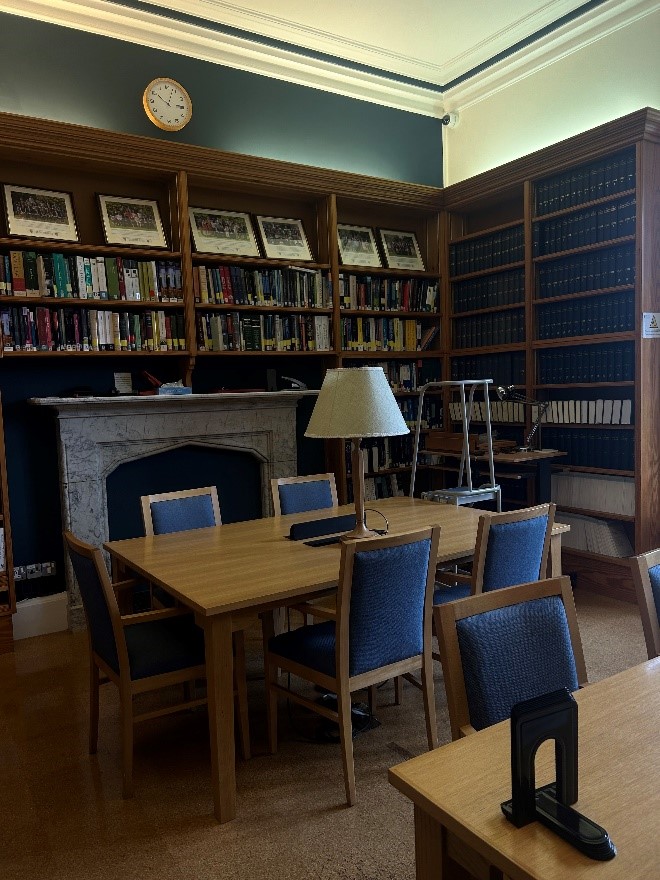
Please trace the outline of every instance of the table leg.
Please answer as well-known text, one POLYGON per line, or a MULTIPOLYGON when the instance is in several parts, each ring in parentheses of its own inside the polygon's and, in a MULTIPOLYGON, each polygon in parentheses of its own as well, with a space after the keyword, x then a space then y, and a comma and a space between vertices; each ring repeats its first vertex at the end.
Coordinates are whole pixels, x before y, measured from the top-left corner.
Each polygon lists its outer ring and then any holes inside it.
POLYGON ((205 642, 207 677, 207 689, 212 781, 215 817, 222 823, 232 820, 236 815, 236 783, 235 760, 233 664, 232 631, 231 615, 227 614, 208 618, 205 625, 205 642))
POLYGON ((537 468, 536 483, 536 504, 540 504, 550 502, 551 498, 551 469, 552 459, 539 459, 536 464, 537 468))
POLYGON ((415 845, 416 863, 416 880, 440 880, 443 876, 443 842, 444 830, 441 824, 431 817, 423 810, 415 804, 414 811, 415 845))

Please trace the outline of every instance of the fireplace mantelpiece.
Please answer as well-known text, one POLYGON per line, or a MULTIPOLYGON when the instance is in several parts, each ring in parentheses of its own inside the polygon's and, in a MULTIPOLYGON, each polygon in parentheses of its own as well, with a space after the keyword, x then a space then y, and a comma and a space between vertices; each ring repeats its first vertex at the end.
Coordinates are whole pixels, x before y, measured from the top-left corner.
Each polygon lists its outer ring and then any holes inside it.
MULTIPOLYGON (((70 530, 79 538, 99 547, 109 538, 106 487, 107 476, 121 464, 169 450, 190 445, 244 452, 252 455, 260 462, 262 509, 264 516, 271 512, 270 478, 296 474, 297 464, 296 435, 296 405, 305 392, 284 391, 210 394, 72 398, 32 398, 29 403, 55 410, 58 423, 58 449, 63 528, 70 530)), ((67 559, 66 572, 70 628, 80 628, 84 622, 79 592, 67 559)))

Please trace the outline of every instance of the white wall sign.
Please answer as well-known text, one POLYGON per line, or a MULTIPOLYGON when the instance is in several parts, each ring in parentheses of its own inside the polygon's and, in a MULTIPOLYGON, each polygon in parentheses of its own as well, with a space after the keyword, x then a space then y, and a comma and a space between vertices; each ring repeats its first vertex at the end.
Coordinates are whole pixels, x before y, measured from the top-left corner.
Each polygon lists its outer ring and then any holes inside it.
POLYGON ((660 312, 643 312, 642 331, 642 338, 660 338, 660 312))

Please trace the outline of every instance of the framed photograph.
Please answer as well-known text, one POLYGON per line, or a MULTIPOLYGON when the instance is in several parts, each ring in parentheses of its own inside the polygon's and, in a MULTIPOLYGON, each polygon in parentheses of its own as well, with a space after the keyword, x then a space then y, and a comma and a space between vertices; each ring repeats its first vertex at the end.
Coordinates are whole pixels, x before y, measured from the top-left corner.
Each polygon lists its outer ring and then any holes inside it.
POLYGON ((8 231, 9 235, 75 242, 79 241, 73 210, 72 199, 70 193, 45 190, 10 184, 4 184, 4 196, 8 231))
POLYGON ((294 260, 313 260, 301 220, 261 216, 256 217, 263 245, 264 253, 267 258, 280 258, 294 260))
POLYGON ((259 250, 249 214, 230 211, 190 207, 189 211, 194 247, 199 252, 244 256, 260 256, 259 250))
POLYGON ((338 238, 339 250, 342 263, 346 265, 376 267, 381 267, 381 260, 378 252, 372 228, 345 224, 338 224, 338 238))
POLYGON ((414 232, 410 232, 381 229, 380 234, 383 251, 388 268, 420 270, 424 270, 425 268, 419 249, 417 240, 414 232))
POLYGON ((98 195, 106 242, 110 245, 114 244, 144 247, 152 247, 167 248, 167 243, 160 216, 157 201, 122 196, 98 195))

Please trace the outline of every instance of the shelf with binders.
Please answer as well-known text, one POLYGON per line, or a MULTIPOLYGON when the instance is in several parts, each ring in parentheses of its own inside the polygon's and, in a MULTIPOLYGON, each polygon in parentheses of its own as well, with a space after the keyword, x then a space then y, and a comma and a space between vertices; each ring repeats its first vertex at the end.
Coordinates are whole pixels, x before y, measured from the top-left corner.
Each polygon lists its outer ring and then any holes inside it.
POLYGON ((506 350, 483 353, 479 352, 467 354, 452 352, 450 360, 451 381, 476 379, 493 378, 493 386, 525 386, 526 376, 525 350, 523 345, 519 345, 512 350, 513 346, 507 346, 506 350))
POLYGON ((494 310, 489 310, 485 312, 473 313, 466 317, 453 317, 451 321, 452 327, 452 346, 453 350, 486 348, 493 349, 503 345, 508 347, 518 344, 525 345, 525 313, 524 306, 494 310))
POLYGON ((612 334, 612 338, 585 337, 578 340, 574 338, 552 342, 540 342, 532 343, 532 347, 536 350, 536 387, 548 386, 616 384, 633 383, 635 378, 635 347, 634 334, 630 332, 625 334, 612 334))
POLYGON ((454 284, 473 278, 478 279, 494 273, 501 275, 512 270, 520 270, 524 272, 524 226, 520 219, 488 229, 452 238, 449 247, 449 279, 454 284))

